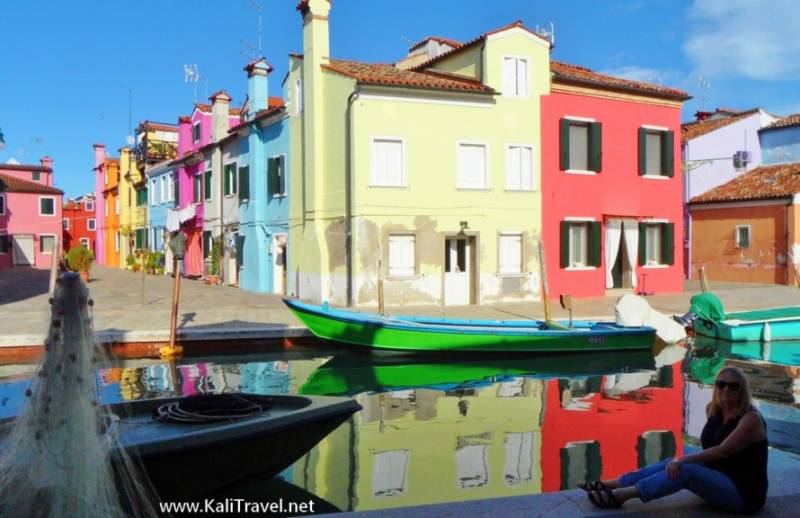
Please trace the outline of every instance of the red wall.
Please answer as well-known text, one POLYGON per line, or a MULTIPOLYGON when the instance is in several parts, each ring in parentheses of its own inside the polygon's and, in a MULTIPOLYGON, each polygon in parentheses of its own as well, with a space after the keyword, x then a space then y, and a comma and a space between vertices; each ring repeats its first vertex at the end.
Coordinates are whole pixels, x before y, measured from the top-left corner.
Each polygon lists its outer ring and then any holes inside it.
MULTIPOLYGON (((96 219, 96 214, 94 210, 90 211, 86 211, 86 206, 84 201, 76 202, 69 201, 63 208, 63 219, 69 220, 69 230, 63 230, 63 240, 64 244, 63 249, 67 252, 70 248, 80 245, 80 238, 88 238, 90 243, 89 248, 95 252, 96 230, 88 230, 88 219, 96 219)), ((97 223, 95 220, 95 228, 97 228, 97 223)))
POLYGON ((668 268, 642 268, 636 264, 638 288, 642 288, 642 272, 647 274, 644 289, 649 292, 680 292, 683 288, 683 245, 682 179, 680 153, 680 108, 629 101, 563 93, 552 93, 542 98, 542 183, 543 239, 546 248, 549 286, 552 298, 566 293, 580 297, 595 297, 605 295, 605 251, 600 252, 604 263, 594 270, 568 271, 560 267, 560 244, 559 223, 567 217, 591 217, 603 223, 602 243, 605 243, 605 220, 607 216, 665 219, 674 224, 675 245, 673 265, 668 268), (602 171, 595 175, 570 174, 560 170, 559 155, 559 121, 565 116, 592 118, 602 124, 602 171), (666 127, 674 132, 674 177, 665 180, 641 178, 638 174, 638 129, 643 125, 666 127))

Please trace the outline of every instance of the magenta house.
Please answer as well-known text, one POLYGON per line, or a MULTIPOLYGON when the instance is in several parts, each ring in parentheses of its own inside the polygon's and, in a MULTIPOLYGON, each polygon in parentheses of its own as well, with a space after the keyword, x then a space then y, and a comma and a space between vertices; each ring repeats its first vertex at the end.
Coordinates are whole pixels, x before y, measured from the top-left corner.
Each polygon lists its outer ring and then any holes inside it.
POLYGON ((58 236, 62 235, 62 202, 63 192, 53 186, 52 158, 45 157, 40 160, 42 165, 0 164, 0 268, 22 267, 49 268, 53 260, 57 260, 60 250, 58 236))

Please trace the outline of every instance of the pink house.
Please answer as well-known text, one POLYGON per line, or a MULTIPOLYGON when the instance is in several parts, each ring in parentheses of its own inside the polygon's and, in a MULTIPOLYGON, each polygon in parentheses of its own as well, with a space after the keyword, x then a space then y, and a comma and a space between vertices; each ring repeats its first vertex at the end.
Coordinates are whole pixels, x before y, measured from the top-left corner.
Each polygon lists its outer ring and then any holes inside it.
POLYGON ((8 268, 16 266, 27 266, 39 268, 49 268, 53 260, 60 254, 59 238, 62 234, 62 200, 63 192, 53 186, 52 158, 44 157, 39 165, 0 164, 0 268, 8 268))
POLYGON ((597 297, 624 291, 643 293, 681 292, 683 288, 683 206, 680 149, 680 113, 682 102, 689 98, 685 92, 664 87, 600 74, 583 67, 552 61, 551 93, 542 98, 542 188, 543 238, 546 248, 550 294, 555 297, 563 293, 581 297, 597 297))

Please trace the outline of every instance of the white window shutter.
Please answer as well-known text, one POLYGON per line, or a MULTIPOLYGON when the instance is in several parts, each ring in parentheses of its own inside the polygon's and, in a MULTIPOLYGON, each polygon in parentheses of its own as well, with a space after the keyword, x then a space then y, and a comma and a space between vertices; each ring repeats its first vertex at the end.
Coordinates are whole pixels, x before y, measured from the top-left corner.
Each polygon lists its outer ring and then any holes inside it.
POLYGON ((521 235, 518 234, 500 235, 500 274, 516 274, 521 273, 521 235))
POLYGON ((525 190, 534 190, 533 181, 534 172, 533 169, 533 151, 531 147, 520 147, 520 189, 525 190))
POLYGON ((520 178, 521 158, 521 148, 517 146, 512 146, 508 148, 507 167, 507 180, 506 187, 510 190, 518 190, 522 188, 520 178))
POLYGON ((389 238, 389 272, 390 276, 406 276, 415 274, 415 236, 411 235, 396 235, 389 238))
POLYGON ((503 67, 503 94, 512 96, 516 95, 517 73, 516 58, 504 58, 503 67))
POLYGON ((402 144, 399 142, 385 142, 386 151, 385 153, 387 162, 386 167, 386 179, 388 185, 399 186, 403 186, 402 171, 402 144))
POLYGON ((527 60, 523 59, 516 59, 517 68, 516 87, 516 94, 520 96, 527 96, 528 92, 528 65, 527 60))
POLYGON ((459 149, 460 153, 460 170, 459 187, 468 188, 486 188, 486 146, 480 145, 462 144, 459 149))

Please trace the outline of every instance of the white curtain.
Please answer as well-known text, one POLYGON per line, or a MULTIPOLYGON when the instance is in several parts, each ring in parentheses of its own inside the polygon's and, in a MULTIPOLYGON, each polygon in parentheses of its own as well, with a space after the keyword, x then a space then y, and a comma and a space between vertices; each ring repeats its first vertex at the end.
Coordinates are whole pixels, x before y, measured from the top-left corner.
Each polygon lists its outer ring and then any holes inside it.
POLYGON ((631 276, 630 283, 632 288, 637 288, 637 281, 636 270, 638 250, 638 221, 634 219, 625 219, 623 222, 623 228, 624 236, 631 276))
POLYGON ((618 219, 609 219, 606 224, 605 256, 606 272, 606 288, 614 288, 614 281, 612 271, 618 253, 622 230, 622 220, 618 219))

